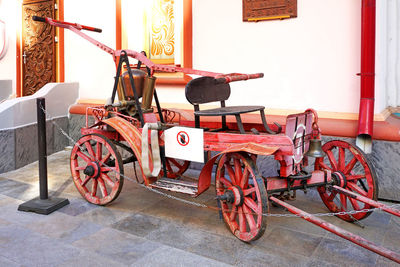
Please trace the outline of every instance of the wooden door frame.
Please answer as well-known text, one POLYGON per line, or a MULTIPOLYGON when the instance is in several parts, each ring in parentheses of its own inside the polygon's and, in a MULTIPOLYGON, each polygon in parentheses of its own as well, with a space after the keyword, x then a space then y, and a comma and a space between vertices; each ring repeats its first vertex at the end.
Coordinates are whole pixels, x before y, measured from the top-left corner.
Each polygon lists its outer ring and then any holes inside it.
MULTIPOLYGON (((64 29, 57 27, 55 34, 58 38, 58 43, 56 43, 56 67, 55 65, 56 71, 56 82, 65 82, 65 75, 64 52, 64 29)), ((16 41, 16 96, 20 98, 23 94, 22 89, 23 91, 22 84, 23 80, 22 73, 23 66, 22 47, 22 22, 21 24, 21 28, 19 32, 17 30, 16 41)), ((56 5, 57 3, 58 9, 54 11, 56 15, 56 19, 60 20, 64 20, 64 0, 55 0, 56 5)), ((21 19, 23 19, 22 16, 22 2, 21 5, 21 19)))

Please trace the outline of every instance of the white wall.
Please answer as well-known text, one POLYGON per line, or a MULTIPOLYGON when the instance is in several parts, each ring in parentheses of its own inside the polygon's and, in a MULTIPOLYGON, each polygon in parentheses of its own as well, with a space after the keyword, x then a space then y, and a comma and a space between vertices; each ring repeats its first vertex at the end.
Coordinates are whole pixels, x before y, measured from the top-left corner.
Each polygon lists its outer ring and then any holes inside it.
POLYGON ((305 109, 311 107, 321 111, 358 112, 359 94, 359 77, 355 75, 360 71, 360 25, 361 5, 360 1, 337 0, 298 0, 298 18, 279 21, 265 21, 256 23, 242 22, 242 1, 222 0, 193 0, 193 30, 194 40, 193 55, 194 67, 222 72, 264 72, 265 78, 258 80, 235 83, 230 104, 261 104, 271 108, 292 109, 305 109))
POLYGON ((17 25, 20 17, 17 13, 18 8, 17 3, 20 1, 10 0, 0 0, 0 19, 6 22, 6 30, 7 50, 5 55, 0 61, 0 80, 12 80, 12 85, 14 95, 16 90, 16 41, 17 25))
MULTIPOLYGON (((80 98, 103 99, 107 98, 111 96, 115 73, 115 66, 112 56, 108 54, 74 33, 66 29, 65 34, 65 78, 66 82, 71 82, 78 81, 80 85, 80 98)), ((116 8, 115 0, 69 0, 64 2, 64 13, 65 21, 77 23, 103 29, 102 33, 83 31, 85 33, 115 50, 116 28, 115 20, 116 8)))

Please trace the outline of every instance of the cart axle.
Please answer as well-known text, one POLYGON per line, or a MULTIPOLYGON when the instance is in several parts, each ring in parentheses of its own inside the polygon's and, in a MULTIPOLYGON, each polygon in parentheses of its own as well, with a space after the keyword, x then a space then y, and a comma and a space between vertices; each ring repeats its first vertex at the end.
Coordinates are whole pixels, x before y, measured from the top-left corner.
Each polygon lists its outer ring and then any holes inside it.
POLYGON ((287 209, 292 213, 297 215, 306 220, 316 225, 358 245, 374 252, 378 254, 394 261, 400 264, 400 254, 387 249, 383 247, 377 245, 372 242, 365 239, 357 235, 351 233, 345 230, 323 220, 317 217, 295 207, 291 205, 272 196, 268 198, 275 203, 287 209))

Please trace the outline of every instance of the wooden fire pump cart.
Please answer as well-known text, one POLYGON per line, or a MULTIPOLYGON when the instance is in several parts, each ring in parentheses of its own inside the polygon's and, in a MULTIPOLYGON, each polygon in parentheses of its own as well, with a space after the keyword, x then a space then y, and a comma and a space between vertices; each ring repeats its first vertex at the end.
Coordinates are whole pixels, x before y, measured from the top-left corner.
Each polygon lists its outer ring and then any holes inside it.
POLYGON ((323 202, 329 211, 345 221, 359 221, 370 215, 375 207, 400 217, 400 211, 377 202, 378 190, 374 168, 360 149, 344 141, 330 141, 321 146, 317 113, 310 109, 302 113, 287 116, 284 132, 278 123, 271 129, 266 121, 263 106, 226 106, 225 101, 230 97, 230 82, 261 78, 264 74, 224 74, 166 65, 155 64, 143 54, 130 50, 114 50, 86 35, 80 30, 102 31, 88 26, 33 16, 33 20, 68 29, 74 32, 114 57, 116 68, 116 76, 110 102, 104 106, 86 109, 86 126, 81 129, 82 136, 72 148, 70 163, 73 180, 80 193, 88 202, 99 205, 106 205, 117 198, 122 188, 124 179, 124 163, 137 162, 140 167, 139 181, 149 188, 163 189, 187 194, 197 197, 210 187, 214 165, 216 165, 215 178, 216 197, 219 210, 228 229, 240 240, 248 242, 261 238, 265 230, 269 202, 283 207, 302 218, 363 247, 400 263, 400 255, 335 226, 284 201, 298 190, 317 189, 323 202), (155 88, 155 71, 168 72, 180 72, 201 76, 188 82, 185 88, 186 99, 194 106, 195 127, 184 127, 173 121, 176 111, 161 108, 155 88), (183 151, 191 145, 194 149, 190 156, 205 162, 198 179, 189 181, 180 178, 190 165, 186 158, 170 156, 178 149, 183 151), (275 177, 262 177, 256 165, 257 156, 271 156, 280 163, 279 175, 275 177), (248 130, 241 120, 241 113, 260 112, 262 128, 248 130), (203 116, 217 116, 221 118, 220 128, 200 120, 203 116), (219 101, 222 107, 211 109, 200 109, 201 104, 219 101), (236 116, 236 127, 228 127, 225 116, 236 116), (315 157, 312 172, 307 172, 308 157, 315 157), (128 152, 129 156, 122 158, 117 146, 128 152), (130 65, 129 57, 137 61, 137 65, 130 65), (89 125, 88 116, 94 117, 94 123, 89 125), (210 151, 218 152, 212 157, 207 157, 210 151), (153 99, 157 107, 151 106, 153 99), (115 101, 117 93, 119 101, 115 101))

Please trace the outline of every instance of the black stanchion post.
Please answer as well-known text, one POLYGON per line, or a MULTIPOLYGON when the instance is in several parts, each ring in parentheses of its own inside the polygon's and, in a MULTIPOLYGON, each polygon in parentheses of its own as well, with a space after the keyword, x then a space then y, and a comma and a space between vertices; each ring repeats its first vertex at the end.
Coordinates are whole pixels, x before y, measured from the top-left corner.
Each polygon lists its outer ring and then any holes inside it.
POLYGON ((39 181, 40 199, 48 199, 47 171, 47 153, 46 130, 46 126, 45 105, 45 98, 37 98, 37 115, 38 137, 38 147, 39 157, 38 162, 39 160, 39 181))
POLYGON ((46 215, 70 203, 69 202, 68 199, 62 198, 49 198, 48 195, 47 172, 47 156, 46 133, 46 125, 45 102, 45 98, 37 98, 37 115, 38 137, 39 165, 39 189, 40 193, 39 197, 31 200, 19 205, 18 210, 23 211, 33 212, 46 215))

